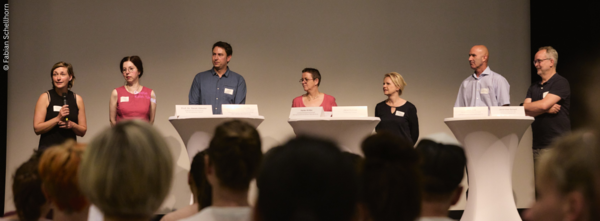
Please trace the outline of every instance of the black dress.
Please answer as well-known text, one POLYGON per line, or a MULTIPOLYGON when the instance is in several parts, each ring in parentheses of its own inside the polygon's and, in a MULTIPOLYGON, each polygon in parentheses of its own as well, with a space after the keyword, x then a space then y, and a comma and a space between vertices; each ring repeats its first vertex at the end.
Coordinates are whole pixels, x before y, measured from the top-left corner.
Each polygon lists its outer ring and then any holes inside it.
MULTIPOLYGON (((76 136, 75 132, 71 129, 67 129, 59 128, 59 125, 57 124, 49 131, 45 133, 41 134, 38 149, 41 150, 45 149, 54 145, 63 143, 66 140, 70 138, 76 140, 76 136)), ((47 121, 57 116, 58 116, 60 108, 64 105, 64 101, 62 96, 58 95, 54 89, 52 89, 47 92, 49 100, 49 104, 47 108, 46 113, 45 121, 47 121), (55 105, 57 109, 55 110, 55 105)), ((78 116, 79 110, 77 104, 75 95, 72 91, 68 91, 67 96, 67 103, 69 106, 69 113, 68 120, 73 122, 78 123, 78 116)))
POLYGON ((378 132, 385 131, 394 135, 396 135, 406 140, 414 145, 418 139, 419 135, 419 127, 418 123, 417 110, 415 106, 411 103, 407 101, 404 105, 397 107, 394 113, 390 112, 392 107, 386 104, 386 100, 377 104, 375 111, 375 116, 380 118, 381 120, 375 129, 377 133, 378 132))

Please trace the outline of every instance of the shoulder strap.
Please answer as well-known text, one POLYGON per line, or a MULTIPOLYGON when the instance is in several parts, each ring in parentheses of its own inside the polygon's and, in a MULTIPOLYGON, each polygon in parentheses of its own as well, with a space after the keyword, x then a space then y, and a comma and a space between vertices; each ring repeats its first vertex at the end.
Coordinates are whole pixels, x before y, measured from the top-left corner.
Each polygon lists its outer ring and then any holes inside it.
POLYGON ((51 101, 51 97, 48 91, 46 91, 46 93, 48 97, 48 103, 50 104, 51 101))

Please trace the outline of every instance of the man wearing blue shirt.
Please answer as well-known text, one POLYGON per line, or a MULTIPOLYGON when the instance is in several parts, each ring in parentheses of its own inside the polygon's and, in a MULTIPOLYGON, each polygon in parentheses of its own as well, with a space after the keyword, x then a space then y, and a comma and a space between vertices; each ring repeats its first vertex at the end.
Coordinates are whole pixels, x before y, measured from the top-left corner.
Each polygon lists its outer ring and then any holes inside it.
POLYGON ((230 70, 228 64, 232 56, 232 49, 231 45, 225 42, 219 41, 212 46, 212 58, 213 68, 197 74, 194 79, 189 94, 189 105, 200 104, 211 104, 213 107, 213 114, 222 114, 221 104, 245 104, 246 96, 246 84, 244 78, 239 74, 230 70))
POLYGON ((490 69, 488 65, 488 60, 489 56, 488 49, 483 45, 474 45, 469 52, 469 59, 470 67, 474 70, 473 74, 465 79, 460 86, 455 106, 456 107, 497 106, 506 106, 510 105, 510 86, 508 82, 504 77, 490 69))

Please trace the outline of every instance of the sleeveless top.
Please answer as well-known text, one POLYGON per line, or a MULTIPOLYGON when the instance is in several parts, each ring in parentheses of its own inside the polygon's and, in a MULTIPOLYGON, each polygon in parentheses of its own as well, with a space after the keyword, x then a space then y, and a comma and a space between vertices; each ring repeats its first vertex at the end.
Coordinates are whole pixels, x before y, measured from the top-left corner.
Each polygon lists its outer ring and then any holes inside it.
POLYGON ((118 97, 117 100, 117 108, 116 122, 119 122, 123 120, 134 119, 139 119, 149 121, 150 117, 151 94, 152 90, 144 86, 139 93, 135 94, 131 93, 126 90, 125 85, 115 89, 117 92, 118 97))
MULTIPOLYGON (((49 131, 45 133, 41 134, 38 149, 41 150, 45 149, 54 145, 63 143, 66 140, 70 138, 76 140, 76 135, 74 131, 70 129, 59 128, 59 125, 57 124, 49 131)), ((64 105, 63 97, 58 94, 53 88, 47 91, 49 102, 49 104, 46 110, 45 122, 59 115, 60 108, 64 105)), ((68 120, 73 122, 78 123, 78 119, 79 109, 76 100, 76 96, 73 92, 69 90, 67 94, 67 105, 69 105, 69 111, 68 120)))

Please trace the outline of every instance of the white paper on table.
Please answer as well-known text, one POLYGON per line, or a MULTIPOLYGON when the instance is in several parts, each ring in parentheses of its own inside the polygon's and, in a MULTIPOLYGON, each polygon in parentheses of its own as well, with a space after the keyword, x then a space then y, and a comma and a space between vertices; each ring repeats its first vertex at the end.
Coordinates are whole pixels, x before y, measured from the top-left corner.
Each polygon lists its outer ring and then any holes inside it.
POLYGON ((454 107, 453 116, 455 118, 464 118, 481 117, 485 117, 489 116, 489 109, 486 105, 485 107, 454 107))
POLYGON ((368 117, 368 113, 367 106, 336 106, 332 107, 332 117, 368 117))
POLYGON ((490 116, 525 116, 525 111, 523 106, 493 106, 495 107, 490 107, 490 116))
POLYGON ((323 113, 324 112, 323 107, 292 107, 290 113, 289 118, 315 118, 322 117, 323 113))
POLYGON ((258 109, 258 108, 256 104, 222 104, 222 114, 225 116, 259 116, 258 109))
POLYGON ((212 109, 212 105, 176 105, 176 107, 175 116, 196 117, 212 116, 213 114, 212 109))

